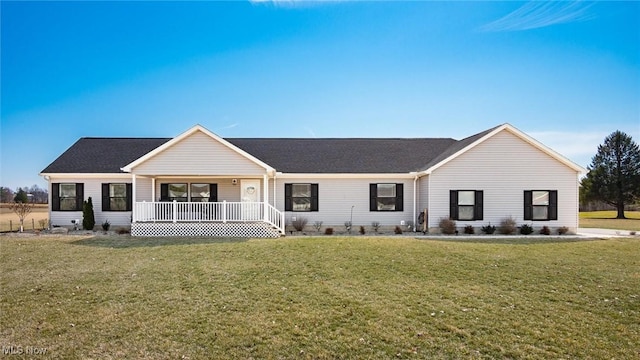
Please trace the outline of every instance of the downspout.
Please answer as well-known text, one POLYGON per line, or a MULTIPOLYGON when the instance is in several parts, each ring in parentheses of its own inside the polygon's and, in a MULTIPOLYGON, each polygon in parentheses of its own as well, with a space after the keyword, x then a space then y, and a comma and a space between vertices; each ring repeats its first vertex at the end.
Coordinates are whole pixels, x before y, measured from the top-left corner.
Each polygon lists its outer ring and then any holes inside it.
POLYGON ((412 221, 413 225, 413 231, 416 232, 417 226, 416 228, 417 215, 416 210, 417 212, 417 183, 418 177, 417 174, 414 178, 413 185, 413 217, 412 221))

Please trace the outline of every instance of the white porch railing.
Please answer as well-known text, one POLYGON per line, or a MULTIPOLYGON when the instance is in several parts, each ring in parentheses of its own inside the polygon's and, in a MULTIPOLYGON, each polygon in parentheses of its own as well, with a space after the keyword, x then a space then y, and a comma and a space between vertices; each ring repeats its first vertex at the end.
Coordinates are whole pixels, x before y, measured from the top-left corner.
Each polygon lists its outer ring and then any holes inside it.
POLYGON ((256 202, 180 202, 175 201, 171 202, 134 202, 133 222, 220 222, 224 223, 229 222, 250 222, 263 221, 268 223, 279 229, 283 234, 285 225, 284 214, 268 203, 256 202))

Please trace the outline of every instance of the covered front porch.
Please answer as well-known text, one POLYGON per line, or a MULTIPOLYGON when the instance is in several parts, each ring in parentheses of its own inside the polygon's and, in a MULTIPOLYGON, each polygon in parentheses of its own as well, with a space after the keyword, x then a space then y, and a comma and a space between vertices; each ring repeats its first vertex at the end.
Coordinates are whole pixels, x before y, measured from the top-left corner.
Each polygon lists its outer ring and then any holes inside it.
POLYGON ((271 199, 276 199, 275 186, 270 193, 270 185, 275 182, 275 169, 223 139, 198 125, 120 169, 132 175, 133 198, 131 231, 133 236, 279 236, 284 233, 285 222, 283 213, 275 208, 271 199))
POLYGON ((285 220, 284 214, 268 203, 247 201, 248 202, 179 202, 175 200, 169 202, 134 202, 133 217, 131 232, 133 236, 212 236, 235 237, 278 237, 284 234, 285 220))

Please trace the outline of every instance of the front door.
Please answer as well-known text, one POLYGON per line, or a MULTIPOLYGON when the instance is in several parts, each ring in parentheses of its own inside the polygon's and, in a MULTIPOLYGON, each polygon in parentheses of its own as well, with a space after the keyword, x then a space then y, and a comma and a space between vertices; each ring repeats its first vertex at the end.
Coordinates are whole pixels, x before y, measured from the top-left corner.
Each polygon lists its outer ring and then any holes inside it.
POLYGON ((260 193, 260 180, 244 179, 241 182, 241 190, 242 212, 243 220, 248 221, 255 221, 262 220, 261 212, 260 193))

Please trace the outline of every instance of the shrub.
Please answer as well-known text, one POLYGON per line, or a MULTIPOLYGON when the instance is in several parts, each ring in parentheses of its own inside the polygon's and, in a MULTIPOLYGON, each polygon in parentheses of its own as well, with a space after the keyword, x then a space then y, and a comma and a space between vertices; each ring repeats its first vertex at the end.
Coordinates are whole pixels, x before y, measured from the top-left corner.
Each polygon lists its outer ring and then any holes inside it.
POLYGON ((323 222, 321 221, 315 221, 314 224, 314 228, 315 228, 317 232, 319 232, 322 226, 323 222))
POLYGON ((293 226, 295 230, 300 232, 303 231, 304 227, 307 225, 308 219, 304 217, 299 216, 294 219, 296 220, 292 220, 292 226, 293 226))
POLYGON ((451 235, 456 233, 456 222, 453 220, 449 218, 441 218, 439 222, 439 226, 443 234, 447 234, 451 235))
POLYGON ((474 227, 471 225, 466 225, 464 229, 464 233, 467 234, 474 234, 475 232, 474 227))
POLYGON ((360 226, 359 228, 359 232, 361 235, 365 235, 366 231, 364 226, 360 226))
POLYGON ((329 227, 330 228, 326 228, 324 232, 325 235, 333 235, 334 231, 334 229, 329 227))
POLYGON ((105 220, 102 224, 102 228, 104 231, 108 231, 110 227, 110 224, 108 220, 105 220))
POLYGON ((39 222, 40 228, 44 230, 46 228, 48 221, 48 219, 40 219, 39 222))
POLYGON ((545 225, 545 227, 544 225, 540 231, 540 234, 546 235, 550 235, 551 233, 551 231, 549 227, 545 225))
POLYGON ((95 226, 95 219, 92 201, 92 197, 89 197, 88 200, 84 201, 83 204, 83 222, 82 220, 83 229, 88 230, 93 230, 95 226))
POLYGON ((501 220, 500 225, 498 228, 499 233, 502 234, 506 235, 510 235, 515 233, 517 229, 516 222, 512 217, 508 217, 501 220))
POLYGON ((532 226, 527 224, 523 224, 520 228, 520 233, 524 235, 528 235, 534 232, 533 228, 532 226))
POLYGON ((558 227, 557 231, 559 235, 563 235, 567 233, 568 233, 569 229, 565 226, 563 226, 559 228, 558 227))
POLYGON ((374 230, 375 233, 379 233, 378 232, 380 226, 380 222, 376 221, 373 221, 371 225, 374 230))
POLYGON ((120 235, 128 234, 129 232, 130 231, 124 228, 120 228, 115 232, 120 235))
POLYGON ((486 234, 493 234, 496 230, 496 226, 492 226, 490 223, 489 225, 483 226, 481 227, 481 231, 486 234))
POLYGON ((402 234, 403 232, 401 228, 401 227, 396 225, 394 231, 395 234, 402 234))

